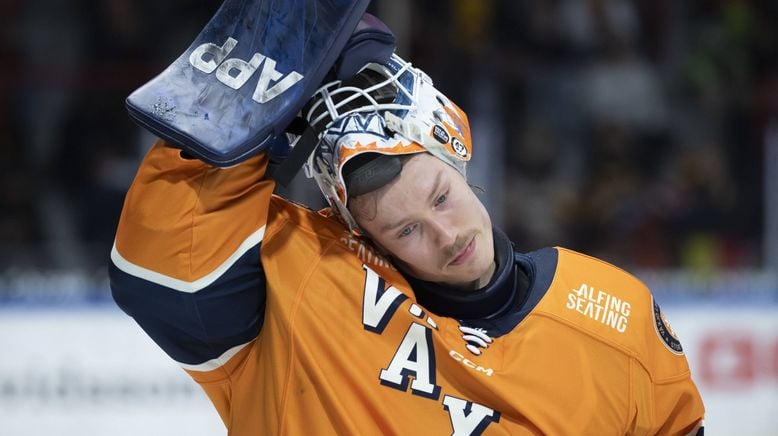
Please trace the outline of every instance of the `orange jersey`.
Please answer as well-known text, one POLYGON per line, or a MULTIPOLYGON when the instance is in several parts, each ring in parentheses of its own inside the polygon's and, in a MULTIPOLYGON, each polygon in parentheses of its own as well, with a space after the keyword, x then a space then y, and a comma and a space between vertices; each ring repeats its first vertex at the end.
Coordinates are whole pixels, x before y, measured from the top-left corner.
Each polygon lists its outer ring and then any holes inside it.
POLYGON ((216 169, 196 160, 183 160, 178 150, 159 143, 148 153, 126 198, 112 255, 111 284, 116 302, 141 325, 148 334, 199 383, 211 399, 231 435, 300 434, 551 435, 688 434, 701 424, 704 410, 681 347, 645 285, 627 273, 601 261, 565 249, 551 248, 515 256, 531 277, 526 297, 507 315, 493 319, 456 319, 435 314, 419 302, 407 279, 365 242, 351 235, 338 220, 291 203, 272 194, 274 183, 263 176, 267 159, 261 155, 229 169, 216 169))

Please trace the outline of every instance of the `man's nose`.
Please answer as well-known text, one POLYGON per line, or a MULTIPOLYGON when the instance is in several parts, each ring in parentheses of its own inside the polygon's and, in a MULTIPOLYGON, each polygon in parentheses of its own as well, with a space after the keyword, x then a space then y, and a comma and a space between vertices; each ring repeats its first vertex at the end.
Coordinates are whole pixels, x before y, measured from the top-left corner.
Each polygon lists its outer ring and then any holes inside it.
POLYGON ((456 226, 452 225, 446 221, 438 219, 433 221, 432 226, 434 228, 436 240, 435 241, 438 247, 445 248, 452 246, 456 241, 457 232, 456 231, 456 226))

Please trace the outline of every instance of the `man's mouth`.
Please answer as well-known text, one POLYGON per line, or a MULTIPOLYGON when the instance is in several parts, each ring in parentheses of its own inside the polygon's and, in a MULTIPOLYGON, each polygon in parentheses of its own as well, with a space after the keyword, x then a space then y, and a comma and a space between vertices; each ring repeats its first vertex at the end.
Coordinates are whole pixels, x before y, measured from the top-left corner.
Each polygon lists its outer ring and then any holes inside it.
POLYGON ((464 263, 471 258, 475 250, 475 235, 470 240, 468 244, 459 252, 449 264, 451 266, 456 266, 464 263))

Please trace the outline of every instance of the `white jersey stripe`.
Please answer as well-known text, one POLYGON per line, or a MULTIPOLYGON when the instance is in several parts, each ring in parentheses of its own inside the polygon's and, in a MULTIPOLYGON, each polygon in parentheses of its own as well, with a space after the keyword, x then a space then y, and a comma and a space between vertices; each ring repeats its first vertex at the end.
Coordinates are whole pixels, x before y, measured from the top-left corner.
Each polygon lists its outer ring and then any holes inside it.
POLYGON ((215 370, 225 364, 236 354, 245 347, 253 342, 254 340, 231 348, 218 357, 199 364, 188 364, 177 362, 184 369, 191 371, 199 371, 203 372, 215 370))
POLYGON ((115 242, 111 252, 111 259, 114 265, 125 273, 168 288, 182 292, 189 293, 195 293, 211 284, 220 277, 243 255, 251 248, 262 242, 266 226, 263 226, 244 240, 235 252, 213 271, 194 281, 189 282, 174 278, 145 268, 132 263, 123 257, 118 251, 115 242))

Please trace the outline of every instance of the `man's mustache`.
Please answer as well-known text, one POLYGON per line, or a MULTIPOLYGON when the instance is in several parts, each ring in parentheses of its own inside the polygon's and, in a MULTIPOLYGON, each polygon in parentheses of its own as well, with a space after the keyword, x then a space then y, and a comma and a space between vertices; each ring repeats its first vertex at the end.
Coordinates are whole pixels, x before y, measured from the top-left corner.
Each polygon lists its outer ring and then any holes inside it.
POLYGON ((453 261, 456 257, 468 244, 473 237, 476 232, 468 232, 468 235, 458 236, 452 245, 448 247, 444 248, 444 252, 446 261, 446 265, 453 261))

